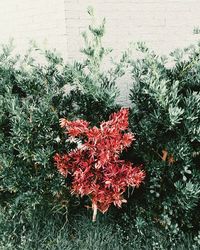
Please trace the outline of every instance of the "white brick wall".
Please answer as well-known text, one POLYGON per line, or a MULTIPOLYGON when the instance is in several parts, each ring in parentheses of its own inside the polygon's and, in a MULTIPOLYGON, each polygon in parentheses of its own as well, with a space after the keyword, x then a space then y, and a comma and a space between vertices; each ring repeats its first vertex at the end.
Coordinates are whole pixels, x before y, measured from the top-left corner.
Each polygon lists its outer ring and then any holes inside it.
POLYGON ((9 38, 14 38, 14 42, 20 52, 24 52, 29 45, 29 40, 35 40, 39 45, 44 46, 48 48, 56 48, 63 53, 65 57, 67 56, 66 41, 65 23, 64 4, 64 0, 0 0, 0 43, 4 43, 8 42, 9 38))
MULTIPOLYGON (((82 44, 81 32, 86 29, 90 23, 90 19, 86 11, 88 6, 93 6, 98 20, 106 16, 106 34, 104 40, 105 45, 114 49, 114 56, 119 55, 122 50, 128 47, 129 42, 142 41, 147 41, 147 44, 161 54, 165 54, 177 47, 182 47, 190 44, 200 36, 192 34, 194 27, 200 26, 200 0, 0 0, 0 43, 7 42, 9 38, 13 37, 18 48, 22 53, 28 46, 28 42, 31 38, 35 40, 41 45, 45 45, 46 47, 55 48, 62 53, 65 58, 71 60, 80 58, 80 48, 82 44)), ((121 100, 127 99, 129 86, 127 86, 129 81, 125 77, 119 84, 123 94, 121 100)))
POLYGON ((97 18, 101 19, 106 16, 106 35, 104 39, 106 45, 114 48, 117 54, 126 47, 132 41, 144 40, 157 51, 161 53, 166 53, 175 48, 186 45, 194 41, 198 37, 192 34, 193 28, 200 25, 200 0, 0 0, 0 42, 7 42, 9 38, 13 37, 20 51, 27 47, 29 39, 35 39, 38 43, 57 48, 64 56, 70 59, 80 57, 79 50, 82 44, 81 32, 86 29, 90 21, 87 11, 87 7, 91 5, 95 10, 97 18))
POLYGON ((193 42, 198 37, 193 35, 193 28, 200 25, 200 0, 65 0, 66 33, 67 35, 68 45, 67 49, 69 58, 77 58, 80 56, 79 49, 82 43, 81 37, 81 33, 87 26, 90 22, 89 18, 86 12, 87 6, 93 6, 97 17, 106 17, 106 29, 105 44, 115 49, 117 54, 126 47, 127 47, 130 41, 147 41, 147 44, 160 53, 165 54, 177 47, 183 47, 193 42))
MULTIPOLYGON (((193 35, 193 28, 200 25, 200 0, 65 0, 65 9, 66 25, 67 43, 68 59, 74 60, 72 59, 80 58, 80 54, 79 50, 82 44, 81 32, 86 29, 90 21, 89 17, 86 11, 89 5, 93 6, 97 17, 100 19, 106 16, 106 33, 104 39, 104 45, 114 48, 113 57, 119 55, 121 51, 128 47, 130 42, 142 41, 146 41, 148 45, 160 54, 165 54, 178 47, 184 47, 195 41, 199 37, 193 35)), ((126 76, 121 79, 117 83, 121 91, 121 95, 118 101, 127 106, 129 103, 128 99, 131 82, 129 78, 126 76)))

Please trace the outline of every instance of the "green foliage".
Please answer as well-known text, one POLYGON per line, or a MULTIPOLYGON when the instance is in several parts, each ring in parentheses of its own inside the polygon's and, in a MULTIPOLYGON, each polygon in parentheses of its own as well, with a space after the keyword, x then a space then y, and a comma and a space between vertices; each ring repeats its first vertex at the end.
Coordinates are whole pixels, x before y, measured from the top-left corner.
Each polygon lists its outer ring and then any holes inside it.
POLYGON ((52 209, 52 211, 67 211, 68 205, 70 199, 68 191, 65 184, 65 180, 61 178, 56 169, 53 162, 53 155, 57 152, 71 149, 64 137, 59 125, 59 119, 65 117, 69 119, 83 118, 95 125, 108 117, 113 110, 116 110, 115 98, 119 91, 115 88, 116 73, 119 68, 104 72, 99 70, 106 51, 101 44, 101 38, 104 31, 104 23, 98 27, 94 26, 90 27, 91 38, 90 45, 87 41, 84 51, 86 57, 83 62, 75 62, 71 64, 66 64, 60 56, 54 51, 42 51, 36 47, 31 48, 25 56, 13 55, 12 49, 12 45, 7 46, 3 46, 0 55, 0 195, 1 205, 4 213, 11 213, 14 219, 13 226, 17 223, 16 235, 22 229, 30 226, 33 214, 38 210, 45 209, 52 209), (34 58, 38 58, 39 56, 43 63, 41 64, 34 58), (89 55, 89 45, 94 53, 89 55))
POLYGON ((142 44, 138 44, 138 49, 142 54, 142 58, 137 60, 129 59, 133 82, 130 98, 132 102, 132 114, 131 121, 132 129, 136 135, 136 154, 140 155, 140 160, 144 163, 147 175, 142 205, 151 218, 156 221, 162 226, 169 228, 177 234, 181 228, 187 229, 194 228, 199 229, 200 213, 199 214, 200 194, 200 153, 200 68, 200 44, 197 46, 192 46, 184 50, 177 50, 171 54, 170 66, 168 59, 157 55, 142 44))
POLYGON ((138 49, 144 57, 137 60, 132 59, 128 51, 123 54, 120 62, 114 62, 111 68, 105 67, 105 60, 111 51, 103 47, 102 41, 105 30, 105 19, 99 26, 95 25, 92 8, 87 11, 92 17, 93 21, 88 32, 82 33, 86 45, 82 50, 85 58, 81 61, 66 64, 60 56, 54 51, 42 51, 37 48, 30 49, 25 56, 13 55, 11 45, 2 47, 0 54, 0 236, 0 249, 13 249, 180 249, 198 249, 200 241, 199 230, 200 213, 199 209, 200 201, 200 57, 200 45, 194 46, 171 53, 171 65, 166 57, 162 57, 157 55, 142 44, 138 44, 138 49), (116 80, 127 71, 127 61, 131 71, 133 82, 130 98, 132 102, 130 122, 136 137, 133 154, 131 150, 124 157, 130 157, 134 162, 143 163, 147 174, 143 188, 135 191, 130 199, 134 199, 131 206, 125 204, 121 213, 128 212, 123 216, 114 209, 107 215, 100 217, 96 224, 92 224, 85 216, 74 216, 74 206, 78 200, 70 197, 64 181, 57 172, 53 163, 52 158, 55 152, 63 152, 71 149, 64 137, 59 125, 59 119, 65 117, 72 121, 78 118, 88 120, 92 125, 97 125, 120 107, 114 102, 119 93, 115 85, 116 80), (182 231, 192 229, 198 232, 194 238, 182 231), (35 59, 38 55, 43 61, 42 65, 35 59))
POLYGON ((48 210, 43 210, 38 213, 32 214, 32 222, 28 228, 23 227, 18 235, 16 231, 17 224, 13 225, 11 216, 0 213, 0 220, 3 226, 0 229, 0 235, 1 239, 0 244, 0 249, 5 250, 64 250, 62 249, 71 250, 93 250, 106 249, 110 250, 117 249, 129 249, 152 250, 156 249, 161 250, 172 249, 170 250, 184 249, 199 250, 199 236, 193 237, 189 234, 180 233, 177 237, 173 237, 168 230, 160 230, 152 224, 144 224, 144 222, 138 219, 134 222, 130 223, 131 218, 125 216, 121 217, 117 216, 121 223, 117 222, 117 218, 102 215, 96 223, 91 222, 91 215, 80 214, 80 210, 69 219, 71 220, 65 220, 61 215, 55 214, 48 210), (140 226, 142 222, 144 226, 140 226))
MULTIPOLYGON (((47 63, 42 66, 36 62, 32 56, 30 51, 23 57, 12 55, 10 46, 4 46, 0 56, 0 142, 0 193, 1 205, 8 211, 16 211, 14 217, 19 213, 28 215, 30 210, 36 209, 39 204, 46 203, 52 207, 56 199, 59 204, 58 197, 62 195, 62 199, 66 199, 68 195, 64 186, 64 182, 60 179, 52 163, 52 156, 55 150, 63 147, 63 145, 58 143, 58 139, 63 137, 59 127, 59 118, 65 108, 66 101, 63 97, 63 88, 65 81, 63 70, 63 60, 55 54, 45 50, 44 55, 47 63)), ((21 219, 19 222, 23 224, 21 219)))
POLYGON ((72 89, 68 98, 68 105, 66 108, 66 113, 69 118, 72 109, 73 110, 71 118, 75 119, 76 116, 80 118, 85 119, 92 122, 93 125, 98 123, 103 120, 107 119, 112 112, 119 108, 116 104, 115 100, 119 94, 119 90, 115 87, 116 80, 126 73, 124 70, 126 66, 126 57, 123 55, 120 62, 114 63, 108 67, 105 67, 105 63, 111 50, 105 48, 102 44, 102 39, 105 32, 105 20, 99 25, 95 24, 95 20, 93 14, 93 10, 89 8, 88 12, 92 18, 92 23, 89 27, 89 31, 81 33, 85 43, 85 47, 81 50, 85 58, 80 62, 75 62, 66 68, 67 81, 71 86, 72 89))

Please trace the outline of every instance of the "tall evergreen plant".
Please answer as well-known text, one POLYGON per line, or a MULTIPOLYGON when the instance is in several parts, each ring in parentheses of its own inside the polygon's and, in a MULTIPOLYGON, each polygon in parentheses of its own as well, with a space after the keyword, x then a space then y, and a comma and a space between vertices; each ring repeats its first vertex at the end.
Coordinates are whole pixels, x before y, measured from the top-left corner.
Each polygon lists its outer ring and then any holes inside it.
MULTIPOLYGON (((52 159, 55 152, 61 152, 70 150, 71 148, 65 139, 59 125, 59 119, 63 117, 70 119, 84 118, 94 125, 109 117, 112 111, 116 110, 115 98, 118 94, 118 90, 115 86, 115 80, 121 73, 121 64, 105 72, 100 69, 103 60, 108 51, 102 45, 102 38, 104 31, 104 22, 99 26, 93 25, 89 27, 89 32, 84 34, 85 42, 85 46, 82 51, 86 57, 82 61, 71 63, 65 63, 64 60, 53 51, 43 51, 34 48, 27 52, 26 56, 13 55, 11 46, 3 46, 0 56, 0 187, 1 211, 5 211, 6 216, 10 222, 14 218, 14 223, 4 223, 4 227, 11 227, 9 234, 22 232, 24 228, 31 227, 32 216, 43 208, 51 208, 53 212, 61 210, 64 214, 67 210, 70 197, 66 188, 65 180, 60 178, 52 159), (43 60, 42 64, 37 61, 32 53, 37 53, 43 60)), ((89 14, 92 14, 92 10, 89 10, 89 14)))
POLYGON ((133 83, 131 90, 130 98, 132 102, 132 117, 131 119, 132 129, 136 134, 136 150, 146 167, 147 174, 145 188, 143 195, 143 211, 157 222, 163 227, 173 229, 176 233, 181 228, 187 229, 192 228, 199 229, 200 214, 199 210, 200 200, 200 44, 196 46, 192 46, 183 50, 178 49, 171 54, 170 61, 170 65, 168 58, 156 55, 156 53, 150 50, 143 44, 139 42, 138 49, 143 57, 137 60, 130 59, 129 61, 132 75, 133 83))

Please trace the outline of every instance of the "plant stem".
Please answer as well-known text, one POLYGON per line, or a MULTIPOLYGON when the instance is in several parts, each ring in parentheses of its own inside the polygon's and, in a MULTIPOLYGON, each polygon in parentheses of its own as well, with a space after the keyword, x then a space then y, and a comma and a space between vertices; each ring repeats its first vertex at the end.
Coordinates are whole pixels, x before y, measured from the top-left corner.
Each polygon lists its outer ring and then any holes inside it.
POLYGON ((97 211, 97 205, 95 204, 93 204, 93 216, 92 221, 95 222, 96 221, 97 211))

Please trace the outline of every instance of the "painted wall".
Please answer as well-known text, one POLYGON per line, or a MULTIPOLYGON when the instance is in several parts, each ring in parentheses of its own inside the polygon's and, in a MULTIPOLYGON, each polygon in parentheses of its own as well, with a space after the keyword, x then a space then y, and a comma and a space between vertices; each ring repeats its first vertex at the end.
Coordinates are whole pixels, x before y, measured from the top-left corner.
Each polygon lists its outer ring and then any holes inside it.
POLYGON ((39 44, 51 48, 57 48, 66 58, 67 54, 66 39, 66 34, 65 11, 64 13, 65 6, 63 0, 0 0, 0 43, 6 43, 10 38, 14 38, 14 42, 17 48, 20 52, 24 52, 29 45, 29 40, 35 40, 39 44))
MULTIPOLYGON (((149 46, 161 54, 165 54, 177 47, 183 47, 192 43, 199 38, 199 35, 193 35, 193 28, 200 26, 200 0, 0 0, 0 43, 7 42, 9 38, 13 37, 18 50, 22 52, 28 47, 28 43, 31 39, 36 40, 38 44, 50 48, 56 48, 67 60, 73 60, 82 57, 79 51, 82 44, 81 32, 85 30, 90 23, 90 19, 86 11, 88 6, 93 6, 97 19, 101 20, 104 16, 106 19, 106 34, 104 40, 105 45, 114 49, 114 56, 120 55, 120 52, 128 46, 129 42, 142 41, 146 41, 149 46)), ((121 90, 120 102, 128 101, 128 91, 130 82, 127 78, 123 78, 118 84, 121 90)))
POLYGON ((132 41, 147 41, 147 44, 160 53, 167 53, 177 47, 182 47, 189 44, 195 40, 197 36, 193 36, 193 28, 200 25, 200 0, 65 0, 65 11, 68 54, 69 58, 75 58, 79 56, 79 49, 81 45, 81 32, 86 28, 90 21, 86 12, 87 6, 90 5, 94 7, 97 17, 106 17, 106 29, 105 44, 115 49, 117 54, 124 49, 132 41))

